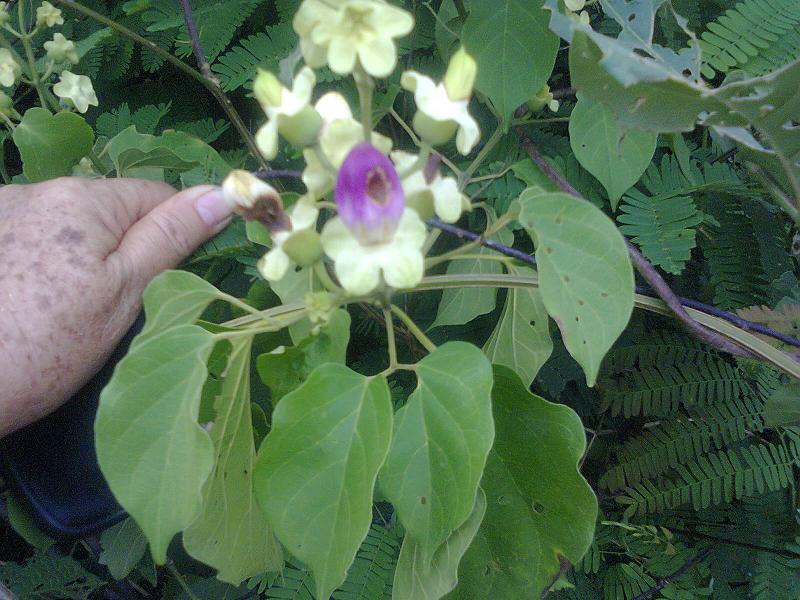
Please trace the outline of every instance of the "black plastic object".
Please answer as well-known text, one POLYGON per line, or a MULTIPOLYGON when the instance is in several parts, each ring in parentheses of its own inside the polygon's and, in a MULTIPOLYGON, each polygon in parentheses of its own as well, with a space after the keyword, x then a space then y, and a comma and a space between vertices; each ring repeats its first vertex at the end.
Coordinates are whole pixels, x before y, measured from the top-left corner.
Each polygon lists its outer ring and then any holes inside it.
POLYGON ((115 500, 101 472, 97 461, 94 439, 94 421, 101 391, 111 378, 115 366, 125 354, 133 338, 143 328, 144 316, 140 315, 107 362, 92 380, 64 405, 48 416, 0 440, 0 466, 4 478, 18 497, 26 503, 41 529, 59 540, 75 540, 88 537, 124 518, 125 513, 115 500))

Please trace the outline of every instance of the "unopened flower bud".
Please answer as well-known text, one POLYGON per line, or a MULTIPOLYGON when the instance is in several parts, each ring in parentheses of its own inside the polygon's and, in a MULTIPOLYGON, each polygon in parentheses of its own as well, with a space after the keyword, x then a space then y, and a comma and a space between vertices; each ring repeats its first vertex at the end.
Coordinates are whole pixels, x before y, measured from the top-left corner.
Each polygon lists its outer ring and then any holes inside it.
POLYGON ((0 2, 0 27, 4 26, 10 21, 11 17, 8 11, 8 2, 0 2))
POLYGON ((254 81, 253 87, 254 95, 259 103, 264 107, 277 107, 281 105, 284 87, 274 74, 268 71, 259 69, 258 73, 254 81))
POLYGON ((257 221, 265 225, 270 232, 292 230, 291 222, 283 209, 283 203, 279 193, 270 185, 262 181, 246 171, 240 170, 232 170, 223 183, 223 197, 235 212, 247 220, 257 221))
POLYGON ((325 292, 309 292, 304 296, 304 301, 308 310, 308 315, 311 322, 318 326, 323 325, 327 325, 333 313, 337 309, 337 304, 332 294, 325 292))
POLYGON ((469 99, 471 97, 477 71, 477 64, 473 57, 468 54, 463 46, 453 55, 450 61, 443 82, 449 98, 454 101, 469 99))
POLYGON ((11 87, 15 82, 21 71, 20 65, 15 60, 13 56, 9 50, 4 48, 0 48, 0 85, 7 87, 11 87))
POLYGON ((526 103, 527 107, 533 112, 541 111, 546 105, 554 112, 558 110, 559 106, 558 101, 554 100, 554 96, 551 92, 549 85, 545 84, 536 94, 528 99, 526 103))
POLYGON ((361 143, 352 149, 343 162, 339 171, 335 192, 336 202, 341 220, 359 242, 366 245, 383 243, 392 238, 404 210, 405 204, 402 186, 395 168, 389 159, 372 145, 367 143, 361 143))

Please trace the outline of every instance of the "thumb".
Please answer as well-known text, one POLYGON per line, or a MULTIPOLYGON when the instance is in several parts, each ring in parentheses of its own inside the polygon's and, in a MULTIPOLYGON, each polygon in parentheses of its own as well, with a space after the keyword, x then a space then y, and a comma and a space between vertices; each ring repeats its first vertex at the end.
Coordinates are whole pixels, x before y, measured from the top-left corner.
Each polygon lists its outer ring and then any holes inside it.
POLYGON ((124 267, 124 276, 143 288, 155 276, 162 271, 176 266, 199 246, 224 228, 230 221, 232 209, 224 200, 221 188, 213 186, 197 186, 181 191, 155 207, 128 229, 115 253, 124 267))

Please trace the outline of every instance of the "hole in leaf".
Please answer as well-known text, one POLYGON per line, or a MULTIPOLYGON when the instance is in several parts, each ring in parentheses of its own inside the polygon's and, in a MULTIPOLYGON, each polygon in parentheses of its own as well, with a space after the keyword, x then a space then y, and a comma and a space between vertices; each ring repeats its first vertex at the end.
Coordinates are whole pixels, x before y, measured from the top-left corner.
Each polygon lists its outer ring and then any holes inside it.
POLYGON ((535 512, 539 514, 541 514, 544 512, 545 508, 540 502, 536 501, 534 501, 532 507, 535 512))
POLYGON ((529 323, 530 327, 534 327, 536 326, 536 322, 535 320, 531 320, 529 323))

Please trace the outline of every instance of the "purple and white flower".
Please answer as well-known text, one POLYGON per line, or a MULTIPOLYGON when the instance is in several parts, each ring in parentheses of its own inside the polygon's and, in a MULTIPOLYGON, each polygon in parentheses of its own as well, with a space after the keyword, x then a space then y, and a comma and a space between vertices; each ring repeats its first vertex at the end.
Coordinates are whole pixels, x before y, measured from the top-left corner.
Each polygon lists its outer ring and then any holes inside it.
POLYGON ((426 229, 415 210, 405 207, 403 190, 399 177, 391 161, 372 145, 363 143, 358 145, 347 155, 340 168, 336 185, 336 202, 340 217, 329 220, 322 232, 322 244, 326 254, 334 260, 337 277, 347 292, 354 295, 368 294, 379 286, 382 278, 390 286, 396 288, 412 287, 422 279, 424 263, 422 249, 426 236, 426 229))

